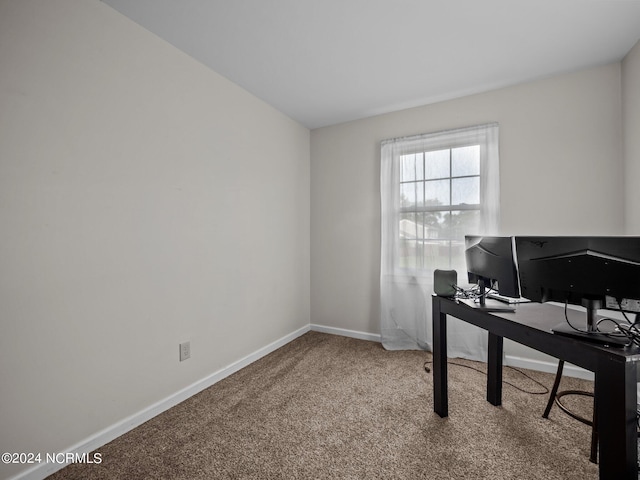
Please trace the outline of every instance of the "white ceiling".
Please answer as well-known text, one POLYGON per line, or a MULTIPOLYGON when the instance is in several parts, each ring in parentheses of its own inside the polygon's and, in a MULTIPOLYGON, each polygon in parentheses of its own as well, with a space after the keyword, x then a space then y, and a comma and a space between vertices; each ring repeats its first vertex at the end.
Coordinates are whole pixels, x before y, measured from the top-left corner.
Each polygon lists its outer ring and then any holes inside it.
POLYGON ((621 60, 640 38, 640 0, 101 0, 139 24, 309 128, 324 126, 502 87, 552 75, 621 60))

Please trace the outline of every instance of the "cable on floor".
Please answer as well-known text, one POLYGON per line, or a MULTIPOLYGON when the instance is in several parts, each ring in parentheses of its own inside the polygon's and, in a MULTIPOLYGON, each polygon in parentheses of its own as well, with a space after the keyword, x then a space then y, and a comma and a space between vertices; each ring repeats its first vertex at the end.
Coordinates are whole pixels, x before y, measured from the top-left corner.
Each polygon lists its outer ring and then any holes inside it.
MULTIPOLYGON (((533 395, 546 395, 551 391, 543 384, 517 368, 510 366, 504 366, 519 373, 541 387, 544 391, 532 391, 524 389, 513 384, 507 381, 503 380, 503 384, 509 385, 510 386, 521 392, 533 395)), ((454 362, 448 361, 446 365, 452 365, 467 368, 476 371, 485 375, 486 377, 487 373, 486 372, 478 368, 472 366, 454 362)), ((428 365, 433 363, 432 359, 424 362, 424 368, 427 373, 431 372, 430 366, 429 368, 428 365)))

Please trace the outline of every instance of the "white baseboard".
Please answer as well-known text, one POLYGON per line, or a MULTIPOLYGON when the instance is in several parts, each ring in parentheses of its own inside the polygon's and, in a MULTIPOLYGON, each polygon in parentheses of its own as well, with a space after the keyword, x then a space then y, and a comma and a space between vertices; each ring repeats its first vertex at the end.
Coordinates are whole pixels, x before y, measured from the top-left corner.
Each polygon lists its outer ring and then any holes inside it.
POLYGON ((337 335, 370 341, 381 342, 381 337, 379 334, 375 334, 345 329, 334 327, 325 326, 316 324, 310 324, 310 330, 325 333, 337 335))
MULTIPOLYGON (((506 355, 504 361, 505 365, 550 373, 555 373, 557 370, 557 362, 549 362, 514 356, 506 355)), ((381 336, 376 334, 320 325, 316 324, 311 324, 309 328, 313 331, 338 335, 365 340, 381 342, 381 336)), ((570 377, 580 378, 594 381, 594 373, 571 364, 565 363, 563 374, 570 377)))
MULTIPOLYGON (((64 453, 71 453, 80 455, 89 453, 95 450, 167 410, 243 368, 292 341, 310 330, 310 326, 306 325, 233 363, 190 385, 164 399, 81 441, 65 450, 64 453)), ((41 463, 10 478, 10 480, 41 480, 66 466, 66 463, 41 463)))

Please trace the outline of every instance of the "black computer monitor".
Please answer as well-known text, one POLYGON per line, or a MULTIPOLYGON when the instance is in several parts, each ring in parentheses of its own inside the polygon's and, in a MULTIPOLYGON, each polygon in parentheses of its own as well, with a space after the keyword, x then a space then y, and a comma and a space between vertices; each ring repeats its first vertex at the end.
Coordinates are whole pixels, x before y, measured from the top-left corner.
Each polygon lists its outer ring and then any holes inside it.
MULTIPOLYGON (((601 309, 619 310, 636 313, 640 311, 640 237, 622 236, 600 237, 556 236, 523 237, 515 237, 515 244, 522 296, 536 302, 544 302, 553 301, 584 306, 587 310, 585 323, 577 328, 589 334, 596 332, 596 310, 601 309)), ((558 333, 575 334, 574 327, 558 327, 558 333)))
MULTIPOLYGON (((467 266, 469 282, 479 284, 481 292, 486 288, 490 288, 502 296, 516 298, 520 297, 518 278, 512 243, 512 237, 482 236, 473 236, 467 235, 465 239, 465 255, 467 266)), ((480 294, 481 302, 485 295, 480 294)))

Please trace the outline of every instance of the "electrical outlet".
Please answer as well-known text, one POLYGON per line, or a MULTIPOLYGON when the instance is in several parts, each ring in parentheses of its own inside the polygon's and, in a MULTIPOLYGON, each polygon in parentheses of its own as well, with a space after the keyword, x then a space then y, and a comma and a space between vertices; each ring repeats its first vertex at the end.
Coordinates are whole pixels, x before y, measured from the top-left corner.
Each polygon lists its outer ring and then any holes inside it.
POLYGON ((189 358, 190 358, 190 343, 188 340, 187 342, 181 343, 179 346, 180 357, 180 361, 183 361, 189 358))

